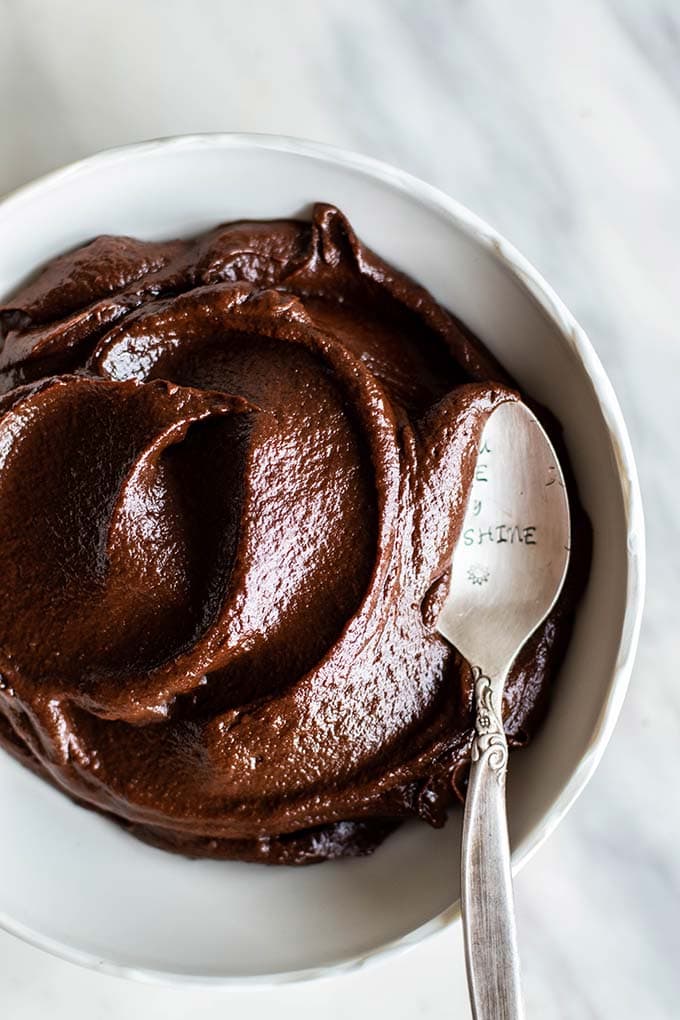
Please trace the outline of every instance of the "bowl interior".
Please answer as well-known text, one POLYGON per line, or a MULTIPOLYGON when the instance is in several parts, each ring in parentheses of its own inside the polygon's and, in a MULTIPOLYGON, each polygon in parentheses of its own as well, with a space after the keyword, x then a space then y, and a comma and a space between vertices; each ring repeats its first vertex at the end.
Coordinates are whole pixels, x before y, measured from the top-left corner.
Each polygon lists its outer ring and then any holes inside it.
MULTIPOLYGON (((6 294, 46 259, 100 233, 126 233, 149 239, 191 235, 230 219, 305 215, 315 199, 337 203, 365 242, 426 286, 473 329, 533 396, 549 406, 562 422, 584 504, 594 523, 595 545, 592 575, 547 722, 529 749, 512 756, 509 783, 509 818, 517 864, 556 822, 606 739, 626 677, 615 680, 623 633, 629 575, 625 495, 616 454, 600 400, 574 339, 521 282, 514 254, 465 211, 398 173, 312 146, 226 136, 155 143, 106 154, 24 189, 0 208, 0 294, 6 294)), ((456 814, 442 832, 417 823, 405 826, 371 858, 297 870, 208 861, 192 862, 142 845, 106 821, 77 807, 0 753, 0 815, 3 820, 3 867, 0 871, 0 921, 11 930, 75 960, 112 969, 221 980, 313 970, 357 959, 416 931, 416 938, 454 916, 458 894, 460 819, 456 814)))

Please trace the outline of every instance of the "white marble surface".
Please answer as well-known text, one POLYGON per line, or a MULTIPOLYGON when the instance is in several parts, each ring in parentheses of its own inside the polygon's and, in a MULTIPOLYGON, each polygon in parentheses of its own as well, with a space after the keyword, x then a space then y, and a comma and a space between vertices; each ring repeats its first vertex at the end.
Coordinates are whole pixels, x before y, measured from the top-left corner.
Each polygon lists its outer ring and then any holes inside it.
MULTIPOLYGON (((544 273, 587 329, 617 389, 638 455, 649 529, 649 593, 640 654, 622 719, 597 775, 568 818, 516 882, 528 1016, 548 1020, 599 1018, 667 1020, 680 1017, 680 680, 680 514, 680 324, 680 6, 676 0, 356 0, 194 0, 116 0, 115 4, 67 0, 0 0, 0 194, 53 167, 103 147, 160 135, 208 130, 241 130, 296 134, 347 146, 390 160, 450 192, 503 231, 544 273)), ((392 1018, 468 1016, 460 934, 455 929, 403 957, 342 979, 272 991, 215 991, 138 986, 79 970, 0 934, 0 999, 7 1020, 216 1017, 356 1017, 382 1012, 392 1018)))

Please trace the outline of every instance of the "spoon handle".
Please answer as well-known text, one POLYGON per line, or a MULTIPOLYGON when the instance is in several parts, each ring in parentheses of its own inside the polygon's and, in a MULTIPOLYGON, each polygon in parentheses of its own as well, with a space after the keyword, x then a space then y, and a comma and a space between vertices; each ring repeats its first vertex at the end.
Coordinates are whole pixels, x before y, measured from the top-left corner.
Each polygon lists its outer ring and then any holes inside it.
POLYGON ((471 767, 465 805, 462 850, 462 911, 469 992, 474 1020, 521 1020, 524 1016, 521 991, 505 801, 505 784, 508 748, 500 713, 505 673, 492 681, 479 667, 474 667, 476 718, 471 767))

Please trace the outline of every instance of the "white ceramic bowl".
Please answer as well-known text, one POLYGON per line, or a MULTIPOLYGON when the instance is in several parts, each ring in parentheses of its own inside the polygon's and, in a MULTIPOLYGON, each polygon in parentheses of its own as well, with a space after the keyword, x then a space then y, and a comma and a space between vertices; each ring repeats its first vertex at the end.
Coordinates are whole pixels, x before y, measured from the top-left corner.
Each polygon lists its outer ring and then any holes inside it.
MULTIPOLYGON (((474 330, 534 397, 549 406, 563 424, 581 495, 595 529, 593 572, 547 721, 529 749, 512 757, 509 784, 509 813, 514 865, 518 869, 556 826, 593 773, 611 733, 625 693, 637 639, 643 596, 644 540, 639 487, 628 437, 612 388, 586 336, 547 284, 503 238, 452 199, 406 174, 372 160, 311 143, 263 136, 211 135, 162 140, 110 151, 65 168, 19 190, 0 204, 0 294, 5 295, 46 259, 106 231, 154 239, 196 234, 224 220, 305 215, 315 199, 338 204, 367 244, 427 287, 474 330)), ((24 939, 76 962, 135 977, 224 982, 253 979, 275 981, 326 974, 416 942, 458 919, 460 818, 455 813, 441 832, 417 822, 405 826, 371 857, 296 870, 209 861, 190 861, 143 845, 106 820, 79 808, 0 752, 0 818, 1 822, 0 925, 24 939)))

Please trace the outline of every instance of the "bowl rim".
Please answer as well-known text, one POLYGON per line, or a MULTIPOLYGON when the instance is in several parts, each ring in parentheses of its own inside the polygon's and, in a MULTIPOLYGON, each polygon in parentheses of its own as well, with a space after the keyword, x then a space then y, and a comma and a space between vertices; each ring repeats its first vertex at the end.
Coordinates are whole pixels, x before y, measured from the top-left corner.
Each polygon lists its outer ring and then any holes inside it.
MULTIPOLYGON (((585 331, 534 266, 493 227, 443 191, 383 161, 336 146, 286 135, 239 132, 207 132, 163 137, 111 147, 46 173, 0 197, 0 229, 6 213, 102 164, 111 164, 154 155, 160 150, 251 149, 288 153, 353 170, 405 193, 449 221, 488 252, 514 280, 558 330, 584 368, 602 414, 614 456, 617 479, 621 490, 626 524, 626 601, 616 662, 592 737, 567 785, 545 815, 512 853, 513 875, 520 870, 557 827, 590 780, 601 759, 612 734, 628 688, 638 642, 644 602, 646 558, 644 516, 637 470, 629 436, 614 389, 585 331)), ((452 925, 460 916, 460 903, 455 903, 422 925, 400 937, 344 960, 309 968, 255 976, 198 975, 117 963, 51 938, 0 913, 0 928, 32 945, 68 961, 107 974, 149 983, 215 986, 272 986, 333 976, 360 968, 404 951, 452 925)))

